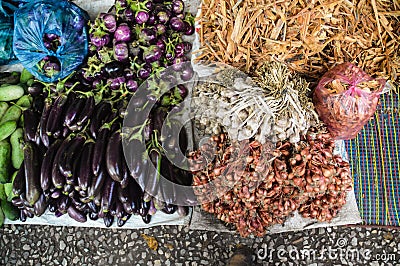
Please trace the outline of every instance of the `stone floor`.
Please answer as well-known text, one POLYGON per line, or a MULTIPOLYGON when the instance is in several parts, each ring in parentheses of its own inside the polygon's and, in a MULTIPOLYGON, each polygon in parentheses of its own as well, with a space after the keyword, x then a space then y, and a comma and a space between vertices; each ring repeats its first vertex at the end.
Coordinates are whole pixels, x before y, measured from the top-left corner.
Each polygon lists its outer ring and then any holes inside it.
POLYGON ((138 230, 43 226, 21 225, 7 225, 0 229, 0 265, 156 265, 224 265, 235 249, 241 245, 247 245, 253 249, 254 265, 400 265, 400 230, 352 227, 344 227, 313 229, 297 232, 268 235, 263 238, 242 238, 235 234, 204 231, 192 231, 185 227, 179 226, 169 226, 138 230), (157 250, 150 249, 142 234, 154 237, 158 244, 157 250))

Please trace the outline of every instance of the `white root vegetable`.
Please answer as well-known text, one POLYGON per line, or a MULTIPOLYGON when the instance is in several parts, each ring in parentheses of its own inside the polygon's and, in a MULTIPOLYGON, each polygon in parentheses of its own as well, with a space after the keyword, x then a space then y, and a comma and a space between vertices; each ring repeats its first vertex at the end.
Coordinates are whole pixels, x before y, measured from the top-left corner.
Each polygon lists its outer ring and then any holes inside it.
POLYGON ((198 123, 206 127, 206 131, 215 133, 217 128, 229 133, 230 139, 240 141, 253 137, 263 144, 268 141, 276 142, 289 139, 294 143, 300 141, 300 135, 305 134, 310 126, 318 127, 322 125, 314 109, 312 101, 308 96, 309 91, 308 84, 305 80, 294 74, 283 63, 271 62, 254 71, 256 76, 252 79, 237 71, 231 69, 223 70, 209 82, 202 83, 195 87, 192 108, 194 113, 199 112, 203 114, 202 118, 198 123))

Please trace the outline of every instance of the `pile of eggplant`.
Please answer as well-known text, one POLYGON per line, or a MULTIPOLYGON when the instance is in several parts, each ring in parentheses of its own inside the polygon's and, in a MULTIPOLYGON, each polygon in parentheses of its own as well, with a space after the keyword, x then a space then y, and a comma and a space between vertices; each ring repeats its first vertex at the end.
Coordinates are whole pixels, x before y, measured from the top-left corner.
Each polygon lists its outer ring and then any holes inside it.
POLYGON ((80 80, 87 86, 95 89, 108 83, 109 88, 116 91, 123 89, 133 92, 150 76, 158 74, 166 68, 170 66, 181 72, 181 80, 190 80, 194 73, 190 64, 183 64, 190 61, 188 55, 192 48, 192 43, 183 40, 183 37, 194 34, 194 17, 184 10, 185 6, 182 0, 165 1, 161 0, 117 0, 110 13, 100 13, 95 20, 89 23, 89 31, 90 35, 88 60, 79 72, 80 80))
MULTIPOLYGON (((143 156, 138 162, 141 166, 130 171, 123 153, 121 128, 127 101, 119 100, 114 102, 102 100, 96 104, 94 96, 87 97, 84 92, 75 91, 70 89, 56 96, 40 94, 36 97, 35 102, 43 102, 33 106, 30 112, 31 116, 25 118, 26 141, 24 149, 24 166, 19 171, 14 181, 13 192, 17 196, 13 200, 13 204, 21 209, 21 220, 42 215, 47 208, 58 217, 67 214, 76 221, 85 222, 88 218, 95 220, 102 217, 106 226, 111 226, 116 218, 118 226, 123 226, 133 213, 140 215, 145 223, 149 223, 158 209, 170 215, 177 210, 180 215, 185 216, 188 212, 188 207, 182 206, 174 206, 172 201, 168 203, 161 197, 151 197, 157 194, 154 190, 147 194, 139 185, 139 180, 147 184, 157 185, 157 175, 167 175, 163 173, 149 174, 148 160, 157 164, 162 162, 160 152, 154 156, 154 152, 149 153, 150 160, 143 156)), ((174 179, 189 185, 192 179, 187 173, 168 164, 165 169, 173 169, 174 179)), ((167 107, 158 106, 154 112, 161 112, 158 119, 155 114, 151 116, 160 123, 167 113, 167 107)), ((160 131, 153 127, 155 123, 147 119, 147 135, 151 136, 160 131)), ((134 138, 127 146, 139 145, 134 138)), ((182 136, 183 142, 187 141, 186 136, 182 136)))

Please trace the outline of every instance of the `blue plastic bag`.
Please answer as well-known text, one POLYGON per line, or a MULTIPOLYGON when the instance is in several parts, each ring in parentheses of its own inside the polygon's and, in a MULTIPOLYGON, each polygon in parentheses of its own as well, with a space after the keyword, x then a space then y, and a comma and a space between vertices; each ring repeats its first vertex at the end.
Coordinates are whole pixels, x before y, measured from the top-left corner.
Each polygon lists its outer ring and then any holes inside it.
POLYGON ((0 65, 5 65, 9 63, 12 59, 13 57, 13 50, 12 46, 13 38, 13 31, 12 18, 3 14, 4 13, 0 12, 0 65))
POLYGON ((53 82, 67 76, 83 63, 88 51, 88 37, 86 25, 89 18, 87 13, 74 4, 64 0, 58 1, 44 0, 46 1, 37 1, 26 4, 16 11, 14 15, 14 32, 13 47, 14 53, 22 65, 32 73, 38 79, 45 82, 53 82), (47 38, 50 38, 51 42, 47 38))

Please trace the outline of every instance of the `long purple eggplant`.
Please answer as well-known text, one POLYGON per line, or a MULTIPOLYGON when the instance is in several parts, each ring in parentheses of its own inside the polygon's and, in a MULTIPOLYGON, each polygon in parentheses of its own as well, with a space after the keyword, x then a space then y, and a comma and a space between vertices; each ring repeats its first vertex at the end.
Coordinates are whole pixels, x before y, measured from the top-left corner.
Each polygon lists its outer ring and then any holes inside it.
POLYGON ((89 207, 90 211, 96 213, 100 211, 100 208, 92 201, 91 201, 87 203, 88 207, 89 207))
POLYGON ((23 203, 21 199, 17 197, 13 198, 11 202, 12 202, 13 205, 19 208, 21 208, 19 207, 23 208, 23 203))
POLYGON ((20 218, 19 218, 21 222, 26 222, 27 218, 27 217, 24 210, 22 210, 24 209, 20 210, 20 218))
POLYGON ((128 185, 131 178, 128 166, 127 165, 124 156, 124 154, 119 155, 121 156, 122 172, 121 170, 122 179, 120 183, 121 187, 126 188, 128 185))
POLYGON ((66 213, 68 208, 71 204, 71 200, 70 197, 63 195, 61 197, 57 199, 57 207, 58 211, 59 211, 65 214, 66 213))
POLYGON ((151 161, 153 165, 148 166, 148 173, 145 177, 145 186, 144 190, 148 193, 153 196, 157 195, 159 189, 160 183, 160 177, 161 163, 162 157, 159 151, 155 149, 151 149, 149 155, 150 161, 151 161))
POLYGON ((153 119, 152 118, 153 124, 153 132, 157 132, 158 137, 159 136, 161 135, 161 131, 166 117, 168 113, 168 109, 164 107, 159 107, 155 109, 153 115, 152 113, 153 119))
POLYGON ((25 167, 20 167, 16 176, 13 182, 13 187, 12 191, 15 196, 18 197, 21 195, 25 193, 25 188, 26 190, 25 183, 25 167))
POLYGON ((131 204, 127 202, 128 203, 122 203, 124 209, 126 213, 133 214, 131 213, 135 213, 138 211, 134 211, 132 208, 132 205, 131 204))
POLYGON ((58 202, 55 200, 49 200, 49 205, 48 203, 49 211, 54 213, 57 209, 58 208, 57 204, 58 206, 58 202))
POLYGON ((172 204, 166 204, 164 208, 161 211, 167 214, 171 214, 175 213, 176 209, 177 211, 177 206, 172 204))
POLYGON ((144 193, 142 189, 136 181, 131 181, 128 187, 129 187, 129 192, 131 196, 132 200, 131 201, 131 208, 134 213, 140 212, 139 211, 141 207, 141 203, 143 196, 144 193))
POLYGON ((62 188, 66 182, 65 178, 60 172, 59 167, 60 161, 64 152, 68 147, 72 138, 71 136, 70 136, 65 139, 62 142, 57 151, 53 161, 52 170, 52 179, 53 185, 57 188, 62 188))
POLYGON ((124 217, 125 213, 122 203, 118 200, 116 200, 115 203, 115 209, 116 215, 114 215, 118 218, 122 219, 124 217))
MULTIPOLYGON (((110 227, 113 223, 114 222, 114 218, 111 214, 107 213, 104 213, 104 217, 103 220, 106 227, 110 227)), ((99 212, 102 213, 104 212, 99 212)))
POLYGON ((47 200, 43 193, 40 197, 39 199, 34 205, 34 212, 37 217, 39 217, 44 213, 47 208, 47 200))
MULTIPOLYGON (((138 140, 135 139, 128 142, 125 147, 126 147, 125 152, 125 158, 127 162, 130 167, 130 174, 134 179, 138 179, 146 165, 144 164, 148 161, 143 159, 144 155, 140 150, 143 144, 138 140)), ((143 147, 142 150, 144 150, 143 147)))
POLYGON ((174 175, 173 168, 174 167, 170 161, 169 160, 169 159, 163 156, 162 158, 161 165, 161 173, 163 177, 168 180, 164 180, 164 181, 160 187, 161 194, 164 202, 168 204, 169 204, 173 203, 176 199, 177 195, 176 194, 175 188, 172 182, 172 177, 174 175))
POLYGON ((78 97, 70 104, 66 110, 64 118, 64 126, 66 126, 72 130, 71 127, 75 122, 80 114, 80 113, 85 106, 85 99, 83 98, 78 97))
POLYGON ((35 217, 34 216, 34 214, 28 210, 26 209, 22 209, 21 212, 23 212, 25 216, 25 220, 26 222, 26 217, 31 218, 35 217))
POLYGON ((116 183, 113 179, 109 178, 108 177, 105 181, 105 182, 102 193, 101 212, 108 212, 110 209, 112 204, 115 199, 116 183))
POLYGON ((96 176, 98 175, 102 164, 105 157, 105 154, 107 147, 108 142, 107 141, 109 137, 109 128, 102 128, 98 134, 98 137, 95 143, 95 145, 93 149, 93 157, 91 162, 91 166, 93 174, 96 176))
POLYGON ((93 176, 91 169, 91 165, 95 144, 95 143, 90 141, 86 143, 85 142, 81 156, 81 162, 79 170, 77 177, 78 183, 79 188, 83 191, 87 191, 88 189, 91 185, 91 183, 93 176))
POLYGON ((110 114, 111 112, 112 114, 112 109, 110 104, 106 102, 100 102, 96 107, 95 105, 95 110, 93 114, 92 119, 89 126, 89 130, 93 138, 97 139, 97 136, 100 128, 104 123, 104 122, 110 114))
POLYGON ((117 224, 119 228, 120 227, 124 226, 129 219, 130 219, 131 215, 132 214, 125 213, 125 214, 122 218, 118 218, 117 220, 117 224))
POLYGON ((41 140, 45 147, 49 147, 50 143, 50 140, 48 135, 46 131, 46 129, 48 118, 49 117, 52 105, 52 101, 51 98, 46 98, 45 101, 41 117, 39 127, 39 133, 41 140))
POLYGON ((26 195, 26 199, 32 206, 39 198, 41 193, 40 176, 40 164, 41 162, 39 157, 38 159, 38 150, 35 144, 30 142, 26 142, 24 149, 24 161, 25 181, 26 189, 25 191, 26 195))
POLYGON ((143 200, 143 197, 141 200, 141 206, 138 213, 143 217, 147 215, 150 208, 151 203, 150 202, 152 201, 147 201, 143 200))
POLYGON ((149 224, 151 221, 151 215, 147 214, 144 216, 142 216, 142 219, 145 224, 149 224))
MULTIPOLYGON (((129 183, 128 186, 124 188, 119 184, 117 184, 117 194, 119 201, 121 201, 123 203, 131 202, 132 200, 132 196, 134 196, 130 194, 129 187, 129 183)), ((134 182, 136 181, 132 181, 130 182, 134 182)))
POLYGON ((40 118, 39 114, 38 114, 31 109, 27 109, 23 112, 24 120, 24 129, 25 141, 30 141, 37 144, 38 146, 40 143, 40 139, 38 133, 40 118))
POLYGON ((93 111, 94 111, 95 103, 94 96, 93 98, 92 96, 87 99, 84 107, 82 110, 82 111, 77 118, 75 124, 78 126, 82 126, 86 124, 88 120, 92 117, 93 111))
POLYGON ((83 160, 82 159, 82 154, 85 148, 85 146, 83 146, 83 148, 77 151, 76 156, 75 155, 73 160, 72 167, 72 173, 73 171, 72 177, 68 178, 67 179, 67 183, 74 184, 75 184, 75 190, 83 197, 87 196, 86 193, 80 193, 82 192, 78 181, 79 173, 81 169, 81 164, 83 167, 83 165, 85 161, 83 160))
POLYGON ((100 194, 101 191, 103 187, 103 185, 106 179, 109 178, 107 171, 108 170, 102 169, 105 167, 102 167, 99 172, 98 176, 93 176, 92 183, 89 189, 88 190, 88 197, 92 199, 97 198, 100 194))
POLYGON ((62 194, 62 191, 60 190, 56 190, 54 191, 50 194, 50 197, 54 199, 55 199, 59 198, 62 194))
POLYGON ((66 95, 62 94, 55 99, 55 100, 53 104, 47 120, 46 129, 46 133, 50 136, 55 135, 53 136, 57 136, 56 131, 60 132, 57 134, 61 134, 61 130, 63 110, 64 109, 67 102, 68 97, 66 95))
POLYGON ((69 216, 75 220, 79 222, 83 223, 87 221, 87 217, 84 213, 84 212, 78 210, 74 205, 70 205, 67 210, 69 216))
POLYGON ((89 218, 94 221, 98 220, 99 216, 98 217, 98 213, 94 212, 89 212, 89 218))
POLYGON ((86 139, 86 137, 82 134, 78 134, 77 136, 70 141, 68 146, 64 151, 59 161, 59 170, 65 177, 69 177, 72 176, 73 168, 73 159, 74 157, 82 147, 86 139))
POLYGON ((107 145, 106 156, 105 161, 106 159, 106 166, 108 173, 112 179, 118 182, 122 182, 122 177, 121 173, 122 169, 122 161, 125 158, 121 158, 122 152, 122 144, 121 142, 122 140, 120 131, 117 131, 113 133, 112 134, 107 145))
POLYGON ((41 186, 44 191, 49 189, 52 183, 52 170, 54 158, 56 154, 58 149, 60 146, 62 142, 61 140, 57 140, 52 144, 51 144, 49 148, 45 154, 43 160, 41 167, 40 176, 40 180, 41 186))

